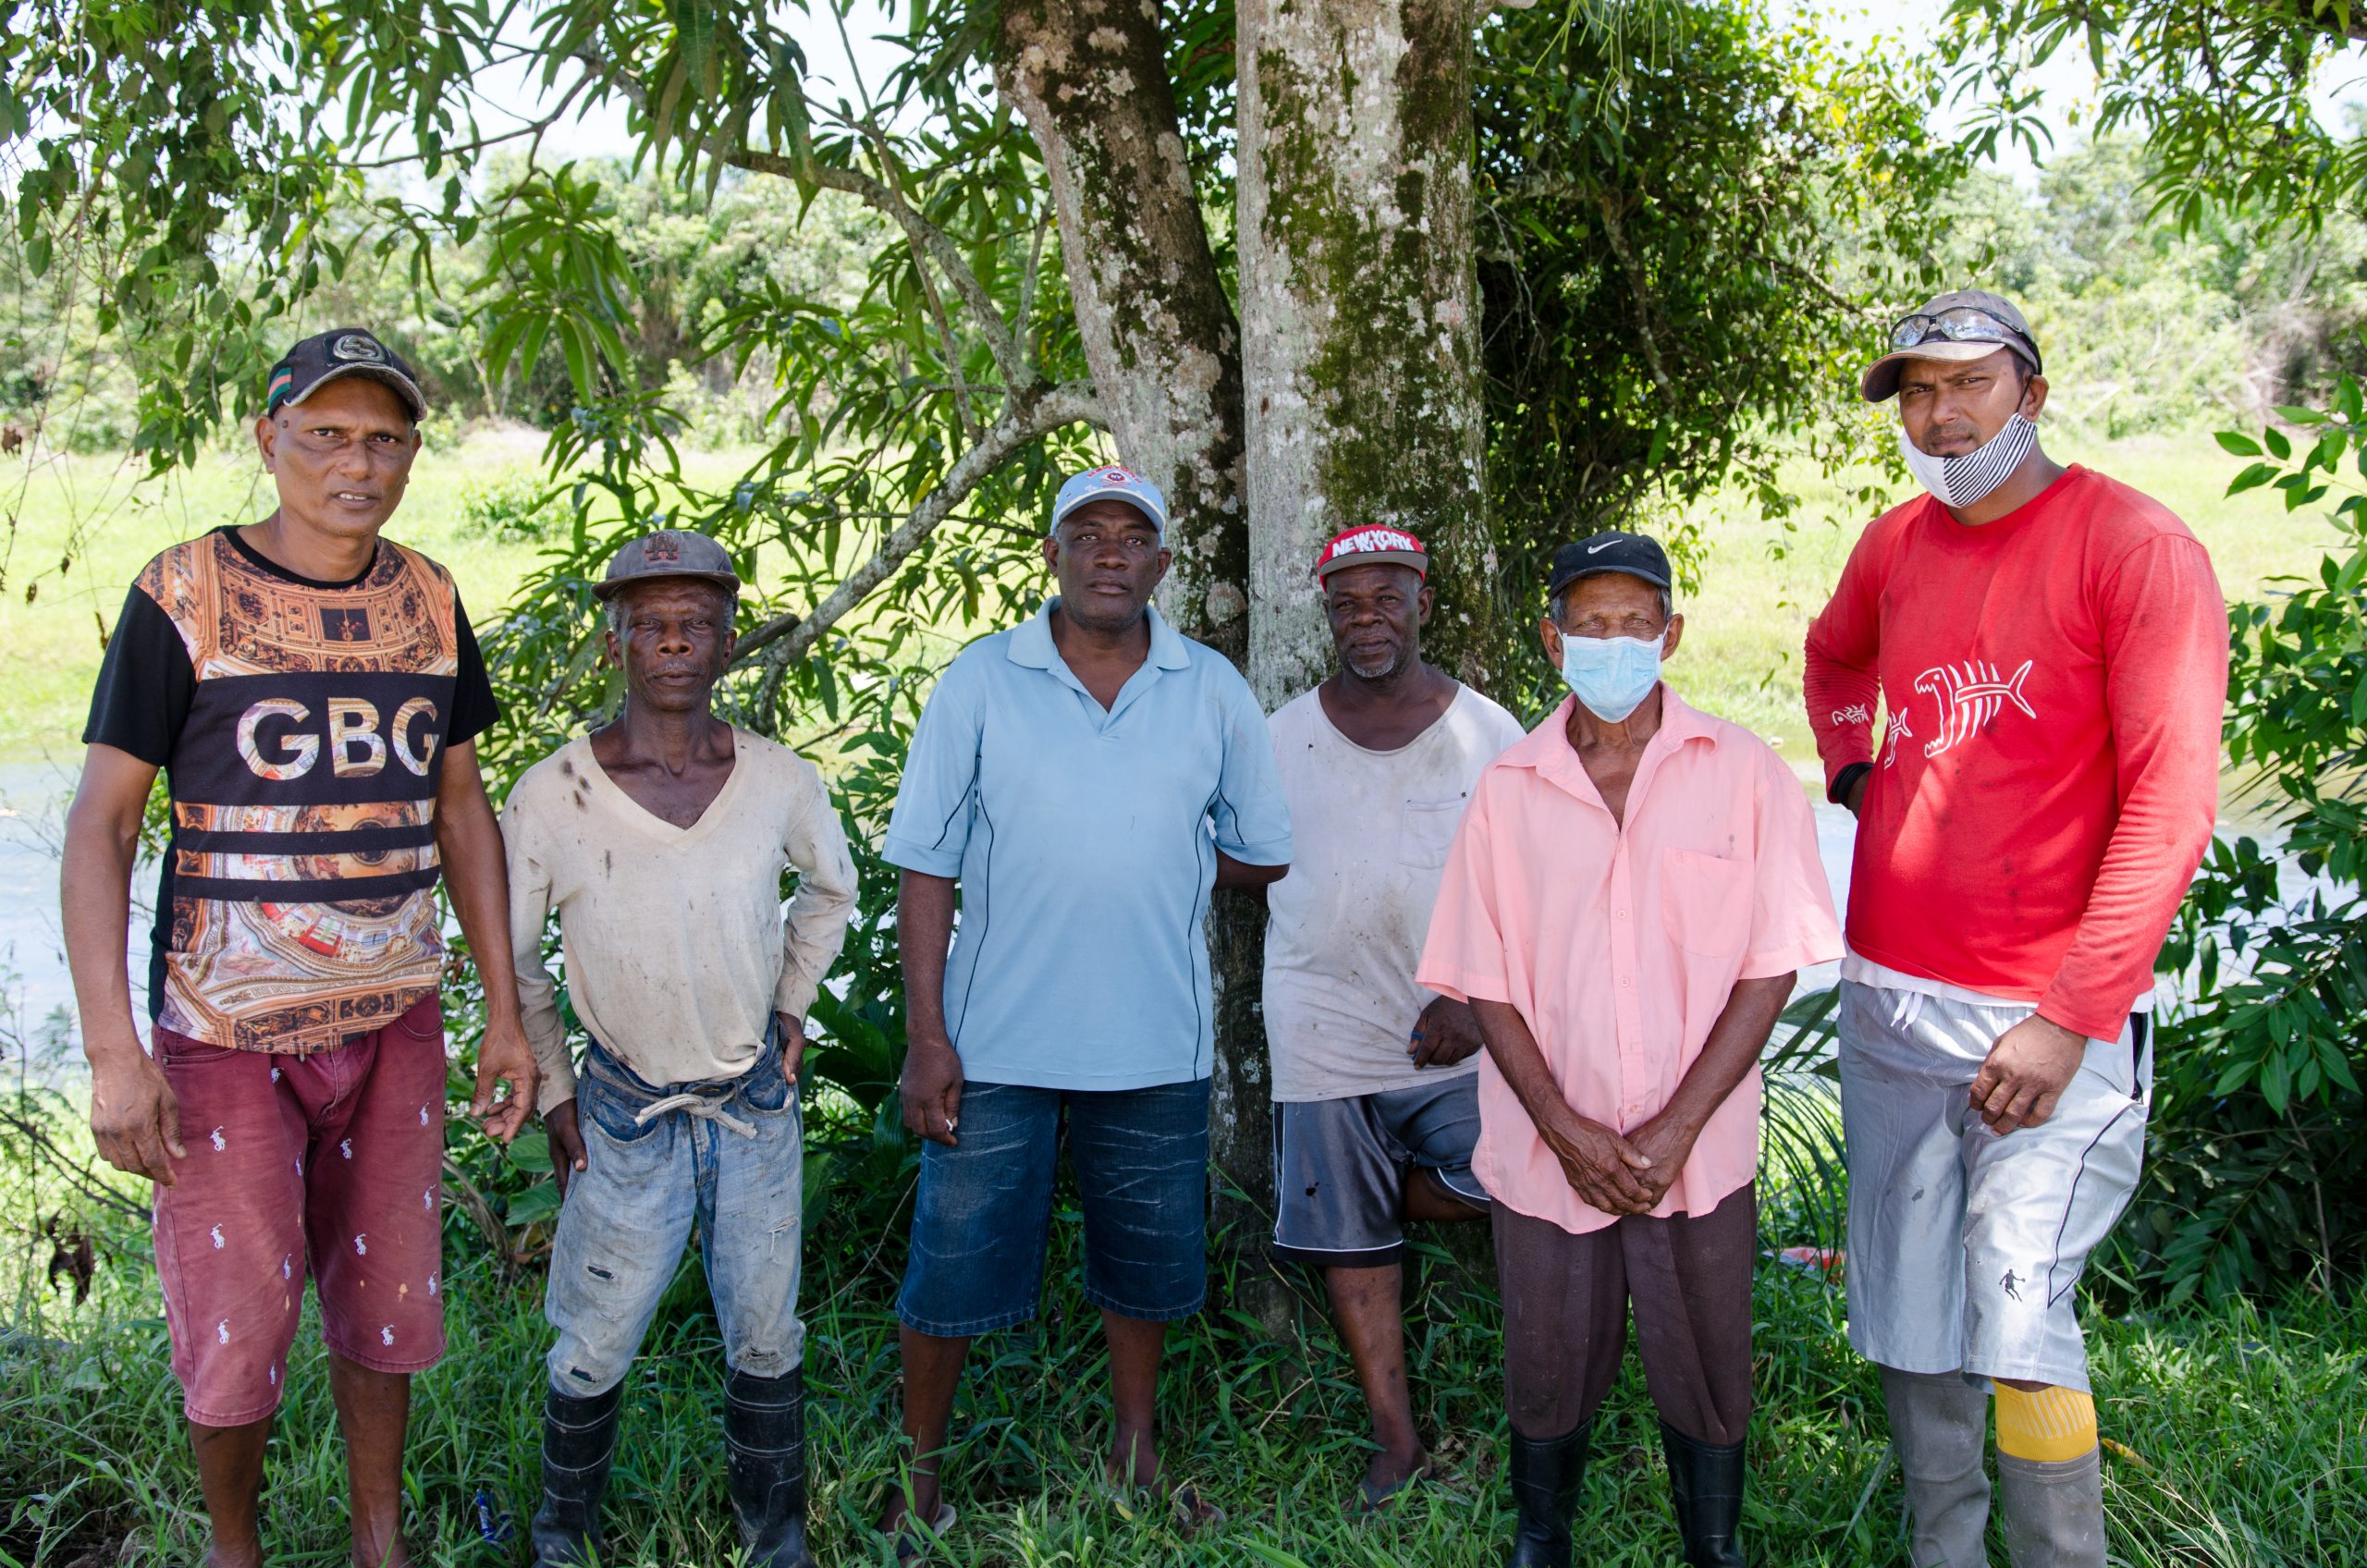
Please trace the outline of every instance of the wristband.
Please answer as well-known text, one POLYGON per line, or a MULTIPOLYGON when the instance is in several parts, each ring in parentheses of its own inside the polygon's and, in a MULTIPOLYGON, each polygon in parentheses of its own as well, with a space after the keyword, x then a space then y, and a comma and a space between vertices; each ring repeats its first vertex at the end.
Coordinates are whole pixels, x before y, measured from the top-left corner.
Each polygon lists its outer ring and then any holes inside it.
POLYGON ((1870 773, 1872 764, 1866 762, 1856 762, 1846 766, 1835 775, 1827 791, 1828 802, 1846 806, 1850 791, 1861 777, 1870 773))

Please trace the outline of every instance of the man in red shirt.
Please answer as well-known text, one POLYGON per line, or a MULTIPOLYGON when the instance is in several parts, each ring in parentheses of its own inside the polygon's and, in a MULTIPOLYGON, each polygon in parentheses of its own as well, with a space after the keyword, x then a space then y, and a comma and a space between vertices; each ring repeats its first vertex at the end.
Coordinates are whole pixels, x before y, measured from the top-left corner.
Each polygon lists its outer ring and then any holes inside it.
POLYGON ((2014 1568, 2103 1564, 2105 1548, 2095 1421, 2074 1295, 2086 1260, 2125 1207, 2140 1170, 2151 1089, 2152 962, 2213 830, 2228 639, 2225 604, 2205 550, 2177 518, 2140 493, 2041 450, 2034 428, 2048 394, 2038 347, 2018 310, 1996 295, 1968 290, 1938 297, 1901 322, 1860 385, 1868 401, 1898 398, 1902 454, 1927 491, 1869 526, 1807 639, 1804 688, 1832 798, 1858 815, 1839 1012, 1843 1113, 1851 1166, 1848 1296, 1851 1343, 1879 1366, 1906 1486, 1918 1565, 1981 1566, 1990 1492, 1981 1452, 1991 1385, 1996 1392, 2000 1488, 2014 1568))

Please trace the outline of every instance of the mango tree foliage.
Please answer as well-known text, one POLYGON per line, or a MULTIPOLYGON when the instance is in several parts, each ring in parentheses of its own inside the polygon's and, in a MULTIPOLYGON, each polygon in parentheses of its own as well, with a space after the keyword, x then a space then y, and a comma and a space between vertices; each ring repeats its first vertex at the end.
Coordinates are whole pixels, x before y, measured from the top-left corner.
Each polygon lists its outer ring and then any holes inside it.
POLYGON ((2356 1276, 2362 1212, 2367 1214, 2367 1041, 2360 1023, 2367 1015, 2367 410, 2358 380, 2343 376, 2327 409, 2278 409, 2287 427, 2219 435, 2220 445, 2245 462, 2229 491, 2274 488, 2292 511, 2326 504, 2336 538, 2312 577, 2281 581, 2270 599, 2234 607, 2226 744, 2230 763, 2273 819, 2270 843, 2246 833, 2214 842, 2164 954, 2164 967, 2194 976, 2200 1002, 2164 1030, 2152 1167, 2126 1245, 2177 1294, 2263 1290, 2284 1279, 2356 1276))
POLYGON ((1979 103, 1967 146, 1985 157, 2017 141, 2037 160, 2049 138, 2028 72, 2061 53, 2087 58, 2097 81, 2095 133, 2142 132, 2157 166, 2151 184, 2162 209, 2189 230, 2203 224, 2213 206, 2252 207, 2313 226, 2334 211, 2360 212, 2367 193, 2367 141, 2320 123, 2312 100, 2325 86, 2360 70, 2367 9, 2336 0, 1954 0, 1943 38, 1960 68, 1957 88, 1979 103))

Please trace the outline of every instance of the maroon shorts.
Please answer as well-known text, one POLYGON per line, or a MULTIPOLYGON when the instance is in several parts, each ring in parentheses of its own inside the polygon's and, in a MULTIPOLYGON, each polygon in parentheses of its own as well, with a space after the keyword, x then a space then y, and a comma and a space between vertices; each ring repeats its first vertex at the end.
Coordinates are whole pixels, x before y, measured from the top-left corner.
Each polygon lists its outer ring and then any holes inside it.
POLYGON ((325 1341, 332 1350, 373 1370, 410 1374, 433 1365, 444 1348, 439 1207, 447 1072, 440 1000, 430 996, 387 1026, 350 1045, 300 1057, 217 1047, 158 1028, 154 1053, 178 1104, 178 1132, 188 1156, 175 1163, 176 1185, 157 1187, 153 1233, 163 1297, 187 1419, 212 1427, 244 1425, 269 1416, 279 1403, 308 1272, 316 1279, 325 1341))

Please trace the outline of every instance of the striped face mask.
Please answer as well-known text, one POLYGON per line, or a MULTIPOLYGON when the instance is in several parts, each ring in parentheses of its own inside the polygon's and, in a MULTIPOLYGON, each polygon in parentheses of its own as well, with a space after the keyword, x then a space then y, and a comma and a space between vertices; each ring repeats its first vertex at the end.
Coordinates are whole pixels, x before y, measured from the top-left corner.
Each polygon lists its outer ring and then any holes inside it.
POLYGON ((1957 508, 1977 505, 2017 472, 2036 445, 2035 425, 2017 410, 1998 435, 1969 452, 1951 457, 1934 457, 1917 447, 1902 427, 1897 437, 1904 459, 1916 479, 1944 505, 1957 508))

